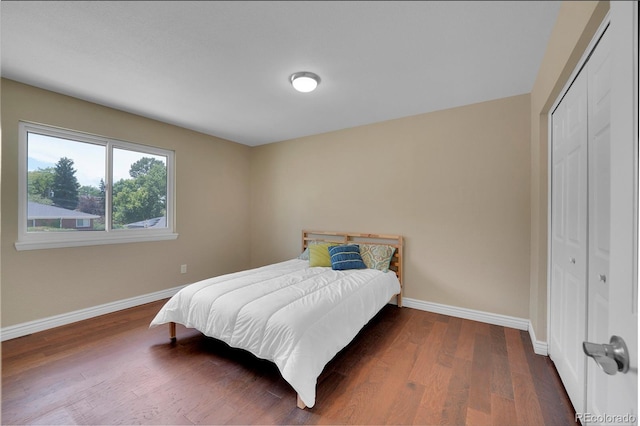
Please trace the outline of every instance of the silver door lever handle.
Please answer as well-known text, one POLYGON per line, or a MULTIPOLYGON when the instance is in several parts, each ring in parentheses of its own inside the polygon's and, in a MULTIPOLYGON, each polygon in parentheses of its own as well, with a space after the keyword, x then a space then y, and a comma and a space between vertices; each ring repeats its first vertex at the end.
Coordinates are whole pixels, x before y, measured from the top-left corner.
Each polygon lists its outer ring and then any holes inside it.
POLYGON ((625 343, 623 339, 617 336, 612 336, 609 344, 599 344, 587 342, 583 342, 583 350, 586 355, 592 357, 607 375, 614 375, 618 372, 626 373, 629 368, 629 354, 625 343))

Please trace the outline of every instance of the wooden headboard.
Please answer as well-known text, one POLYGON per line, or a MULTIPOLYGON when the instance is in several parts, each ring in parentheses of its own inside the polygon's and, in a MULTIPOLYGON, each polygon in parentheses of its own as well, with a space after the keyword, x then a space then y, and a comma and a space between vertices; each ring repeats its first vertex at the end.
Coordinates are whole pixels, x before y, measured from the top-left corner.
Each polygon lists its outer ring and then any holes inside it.
POLYGON ((390 264, 390 269, 396 273, 401 286, 401 292, 397 298, 398 306, 402 306, 403 270, 403 237, 396 235, 338 232, 302 230, 302 250, 306 249, 311 241, 317 241, 344 244, 350 243, 359 244, 374 244, 391 246, 396 248, 390 264))

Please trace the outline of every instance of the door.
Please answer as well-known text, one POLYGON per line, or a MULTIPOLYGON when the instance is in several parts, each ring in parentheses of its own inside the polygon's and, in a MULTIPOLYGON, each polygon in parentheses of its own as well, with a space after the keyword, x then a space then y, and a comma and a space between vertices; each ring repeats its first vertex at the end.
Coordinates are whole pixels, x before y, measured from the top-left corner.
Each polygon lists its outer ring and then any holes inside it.
POLYGON ((580 73, 573 83, 552 115, 552 203, 551 236, 552 244, 550 296, 551 302, 549 355, 553 361, 576 411, 584 412, 586 362, 582 349, 582 343, 586 336, 586 287, 585 283, 587 272, 587 156, 587 73, 580 73))
POLYGON ((638 189, 640 185, 638 178, 638 23, 638 2, 611 1, 611 7, 611 125, 610 129, 611 155, 610 185, 611 217, 609 278, 607 276, 608 298, 607 326, 594 326, 595 333, 592 342, 607 343, 612 335, 620 336, 626 343, 629 360, 629 369, 627 373, 606 374, 598 368, 593 360, 588 361, 590 381, 587 382, 588 405, 586 414, 594 416, 583 423, 592 424, 638 424, 638 366, 637 362, 638 344, 638 251, 638 189))

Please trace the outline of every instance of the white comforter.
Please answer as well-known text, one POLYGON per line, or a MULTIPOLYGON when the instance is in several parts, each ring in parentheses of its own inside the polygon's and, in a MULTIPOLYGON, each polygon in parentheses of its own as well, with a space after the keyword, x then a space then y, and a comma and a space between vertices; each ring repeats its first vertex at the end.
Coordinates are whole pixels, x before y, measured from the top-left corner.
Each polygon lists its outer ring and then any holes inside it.
POLYGON ((392 271, 385 273, 372 269, 337 271, 324 267, 309 267, 306 260, 293 259, 288 261, 208 279, 189 285, 181 290, 166 303, 151 323, 150 327, 170 322, 179 323, 225 342, 233 347, 245 349, 257 356, 275 363, 286 381, 288 381, 308 408, 314 406, 317 379, 327 363, 354 338, 361 329, 400 289, 399 281, 392 271))

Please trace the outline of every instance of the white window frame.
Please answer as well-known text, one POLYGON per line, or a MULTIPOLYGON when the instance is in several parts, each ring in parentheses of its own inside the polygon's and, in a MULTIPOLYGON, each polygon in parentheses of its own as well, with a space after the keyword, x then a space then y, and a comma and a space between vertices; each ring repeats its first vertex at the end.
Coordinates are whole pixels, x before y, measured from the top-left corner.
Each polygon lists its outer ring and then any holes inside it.
POLYGON ((28 250, 84 246, 171 240, 177 239, 178 235, 175 231, 175 152, 170 150, 118 140, 102 136, 35 123, 20 121, 19 125, 18 214, 18 240, 14 244, 17 251, 28 250), (29 132, 105 146, 106 150, 105 169, 105 231, 71 232, 28 232, 27 209, 28 197, 27 190, 28 156, 27 137, 29 132), (166 228, 112 229, 111 225, 112 153, 114 148, 130 150, 167 157, 167 177, 166 228))

